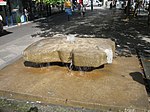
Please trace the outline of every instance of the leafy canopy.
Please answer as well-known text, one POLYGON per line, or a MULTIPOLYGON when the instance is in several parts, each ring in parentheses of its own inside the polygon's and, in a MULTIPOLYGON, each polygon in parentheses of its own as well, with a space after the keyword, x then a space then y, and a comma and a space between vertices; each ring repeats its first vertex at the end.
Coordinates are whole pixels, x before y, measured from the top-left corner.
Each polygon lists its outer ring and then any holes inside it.
POLYGON ((41 2, 47 4, 56 4, 60 3, 60 4, 64 2, 66 0, 36 0, 37 3, 41 2))

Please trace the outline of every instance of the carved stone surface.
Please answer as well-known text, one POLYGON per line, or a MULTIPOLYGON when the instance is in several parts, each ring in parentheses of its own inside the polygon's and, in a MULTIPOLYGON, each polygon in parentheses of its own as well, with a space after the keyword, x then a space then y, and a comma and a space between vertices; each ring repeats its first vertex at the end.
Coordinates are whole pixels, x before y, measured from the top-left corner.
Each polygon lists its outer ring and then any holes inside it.
POLYGON ((35 62, 38 63, 55 62, 72 63, 76 66, 99 67, 101 65, 108 63, 112 63, 113 56, 115 51, 115 43, 112 41, 108 39, 94 38, 86 38, 68 37, 64 38, 58 37, 60 38, 54 37, 56 38, 51 38, 43 39, 39 41, 34 43, 25 49, 23 53, 23 57, 25 61, 35 62))

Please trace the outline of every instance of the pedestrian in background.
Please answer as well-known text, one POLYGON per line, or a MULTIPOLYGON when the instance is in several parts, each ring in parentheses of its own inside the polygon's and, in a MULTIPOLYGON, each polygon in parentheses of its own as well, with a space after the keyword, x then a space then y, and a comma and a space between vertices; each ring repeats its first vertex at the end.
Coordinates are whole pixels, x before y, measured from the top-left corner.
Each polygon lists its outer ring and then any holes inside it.
POLYGON ((81 5, 81 16, 84 17, 85 16, 86 8, 82 3, 81 5))
POLYGON ((108 2, 107 0, 105 3, 106 8, 107 8, 108 2))
POLYGON ((72 15, 71 3, 70 0, 66 0, 68 1, 65 1, 64 7, 65 5, 65 11, 67 15, 68 19, 69 22, 70 18, 71 14, 72 15))
POLYGON ((3 19, 1 15, 0 16, 0 33, 3 33, 3 19))
POLYGON ((79 13, 81 9, 81 6, 79 2, 78 4, 78 9, 79 13))
POLYGON ((27 10, 28 9, 24 9, 25 19, 26 17, 26 21, 27 23, 28 19, 29 14, 27 10))
POLYGON ((110 9, 112 9, 113 3, 112 5, 112 0, 110 4, 110 9))

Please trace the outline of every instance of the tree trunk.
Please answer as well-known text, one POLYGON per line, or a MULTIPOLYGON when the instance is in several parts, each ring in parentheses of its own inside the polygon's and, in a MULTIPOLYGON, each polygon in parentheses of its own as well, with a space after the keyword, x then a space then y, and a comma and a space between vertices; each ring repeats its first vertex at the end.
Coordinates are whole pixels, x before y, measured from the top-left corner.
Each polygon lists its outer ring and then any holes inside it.
POLYGON ((12 12, 11 9, 12 11, 10 1, 9 0, 7 1, 9 8, 9 12, 11 24, 12 26, 13 24, 12 12))
POLYGON ((131 2, 132 1, 128 0, 126 11, 127 18, 129 18, 130 14, 130 6, 131 2))
POLYGON ((150 25, 150 3, 149 1, 148 13, 148 25, 150 25))
POLYGON ((29 14, 30 18, 29 16, 30 20, 33 20, 34 19, 33 14, 32 5, 32 1, 30 1, 29 7, 30 7, 28 11, 30 12, 30 16, 29 14))
POLYGON ((91 0, 91 11, 93 11, 93 0, 91 0))
POLYGON ((40 17, 42 17, 42 2, 40 0, 40 17))
POLYGON ((63 12, 63 11, 64 6, 62 2, 61 4, 61 12, 63 12))
POLYGON ((50 17, 52 13, 51 10, 51 4, 49 4, 49 13, 50 17))
POLYGON ((5 13, 6 21, 7 26, 9 26, 8 19, 7 10, 5 5, 4 8, 5 13))
POLYGON ((47 3, 46 5, 46 13, 47 13, 46 15, 48 18, 49 14, 49 8, 47 3))

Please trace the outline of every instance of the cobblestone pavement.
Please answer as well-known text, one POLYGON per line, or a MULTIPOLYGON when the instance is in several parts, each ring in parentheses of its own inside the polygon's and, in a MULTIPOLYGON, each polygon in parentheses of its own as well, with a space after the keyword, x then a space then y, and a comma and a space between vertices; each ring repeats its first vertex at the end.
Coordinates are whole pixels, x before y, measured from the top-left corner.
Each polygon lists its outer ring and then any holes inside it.
MULTIPOLYGON (((35 102, 21 101, 9 99, 1 98, 0 101, 0 112, 100 112, 100 110, 96 110, 95 108, 95 110, 91 109, 80 108, 70 107, 58 105, 48 104, 50 105, 42 104, 38 103, 40 102, 35 102)), ((101 112, 107 112, 109 111, 104 111, 104 110, 101 112)))

